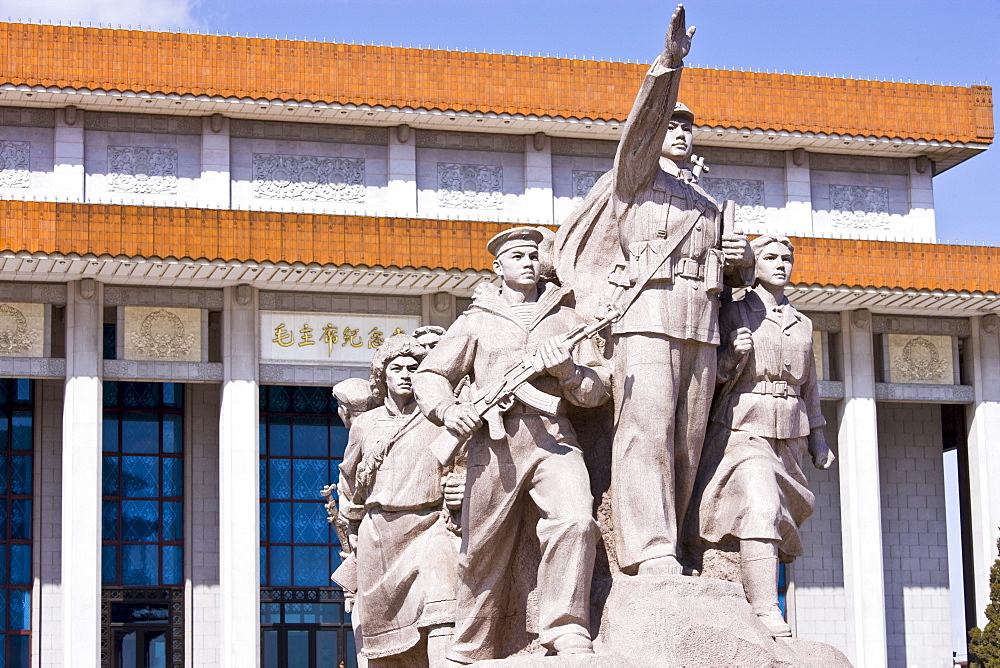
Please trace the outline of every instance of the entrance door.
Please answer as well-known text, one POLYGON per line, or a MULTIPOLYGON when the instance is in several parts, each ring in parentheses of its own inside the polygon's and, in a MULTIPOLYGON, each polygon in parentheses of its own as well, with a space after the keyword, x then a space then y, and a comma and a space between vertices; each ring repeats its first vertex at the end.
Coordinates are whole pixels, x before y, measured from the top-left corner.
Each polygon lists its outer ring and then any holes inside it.
POLYGON ((171 628, 169 622, 168 603, 152 602, 133 603, 115 602, 111 604, 110 632, 111 640, 111 653, 109 665, 114 668, 167 668, 170 664, 168 659, 171 643, 171 628))
POLYGON ((167 652, 170 630, 168 626, 160 627, 132 628, 121 628, 114 630, 114 657, 111 665, 117 668, 167 668, 167 652))

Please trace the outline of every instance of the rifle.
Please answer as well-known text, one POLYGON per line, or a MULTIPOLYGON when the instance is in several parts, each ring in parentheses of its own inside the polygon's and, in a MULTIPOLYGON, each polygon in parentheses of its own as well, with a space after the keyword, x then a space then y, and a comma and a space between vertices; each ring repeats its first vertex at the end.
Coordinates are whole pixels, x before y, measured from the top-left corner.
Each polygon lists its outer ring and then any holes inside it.
POLYGON ((353 551, 349 537, 349 527, 348 522, 340 513, 333 495, 337 488, 337 484, 330 484, 323 487, 320 493, 326 500, 327 520, 333 526, 341 545, 340 556, 342 562, 330 578, 350 593, 357 592, 356 556, 353 551))
MULTIPOLYGON (((527 382, 546 371, 537 348, 509 368, 500 380, 477 393, 471 402, 478 416, 488 424, 490 439, 499 440, 506 436, 502 415, 513 406, 516 399, 545 415, 556 416, 561 399, 541 391, 527 382)), ((614 311, 592 324, 582 323, 563 335, 571 350, 584 339, 592 337, 619 317, 620 313, 614 311)), ((450 430, 445 430, 430 445, 431 451, 443 465, 447 465, 465 440, 450 430)))

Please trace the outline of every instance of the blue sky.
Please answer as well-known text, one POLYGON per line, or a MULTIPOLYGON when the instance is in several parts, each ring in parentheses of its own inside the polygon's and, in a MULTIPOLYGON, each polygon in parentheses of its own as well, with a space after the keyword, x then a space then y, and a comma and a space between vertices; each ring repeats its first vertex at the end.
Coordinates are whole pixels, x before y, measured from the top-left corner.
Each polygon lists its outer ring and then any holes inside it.
MULTIPOLYGON (((659 51, 673 3, 632 0, 613 1, 513 0, 307 0, 0 0, 0 17, 182 28, 189 30, 347 41, 584 56, 601 59, 650 61, 659 51)), ((1000 82, 1000 0, 953 0, 947 3, 924 0, 756 0, 691 0, 686 3, 689 23, 699 27, 688 63, 706 66, 968 84, 1000 82)), ((935 178, 938 238, 1000 245, 1000 215, 987 196, 1000 192, 1000 146, 935 178)))

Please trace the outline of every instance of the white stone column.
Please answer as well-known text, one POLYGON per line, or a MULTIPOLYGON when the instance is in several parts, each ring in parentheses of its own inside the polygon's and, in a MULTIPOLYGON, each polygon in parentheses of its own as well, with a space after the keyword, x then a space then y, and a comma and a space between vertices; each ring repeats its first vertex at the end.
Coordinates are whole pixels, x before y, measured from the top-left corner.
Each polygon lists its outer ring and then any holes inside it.
POLYGON ((975 580, 975 602, 977 614, 977 624, 981 629, 987 622, 984 609, 990 600, 989 583, 990 569, 997 557, 997 540, 1000 534, 1000 452, 997 448, 997 435, 1000 431, 1000 330, 1000 319, 996 314, 971 318, 971 333, 972 381, 975 388, 975 402, 968 410, 968 454, 973 553, 973 572, 975 580))
POLYGON ((526 222, 537 224, 552 224, 554 219, 554 200, 553 196, 551 142, 549 138, 541 132, 526 138, 525 155, 525 180, 526 222))
POLYGON ((865 310, 842 313, 842 327, 845 399, 841 403, 838 436, 842 534, 847 626, 848 658, 858 667, 885 667, 887 658, 881 508, 871 313, 865 310))
POLYGON ((54 163, 51 193, 56 199, 82 203, 85 199, 84 143, 85 139, 84 122, 84 112, 73 107, 56 110, 54 134, 54 163))
POLYGON ((924 156, 909 160, 909 210, 908 215, 912 237, 916 241, 936 241, 936 228, 932 180, 933 172, 933 163, 924 156))
POLYGON ((259 576, 259 425, 256 291, 246 285, 225 288, 223 323, 223 377, 219 427, 220 472, 219 479, 219 561, 222 632, 220 665, 224 668, 245 668, 259 665, 259 617, 260 613, 259 576))
POLYGON ((416 150, 415 132, 408 126, 402 125, 390 129, 388 149, 388 191, 386 199, 387 213, 396 215, 409 216, 417 216, 416 150))
POLYGON ((102 285, 92 279, 84 279, 67 285, 66 330, 66 373, 62 431, 62 547, 61 578, 63 597, 63 665, 84 668, 99 665, 100 639, 102 456, 102 285))
POLYGON ((218 113, 203 119, 203 127, 201 149, 200 205, 212 207, 229 208, 231 204, 230 151, 229 120, 218 113))
POLYGON ((786 216, 786 233, 794 235, 812 235, 812 211, 809 154, 803 148, 786 152, 785 179, 786 202, 785 206, 786 216))

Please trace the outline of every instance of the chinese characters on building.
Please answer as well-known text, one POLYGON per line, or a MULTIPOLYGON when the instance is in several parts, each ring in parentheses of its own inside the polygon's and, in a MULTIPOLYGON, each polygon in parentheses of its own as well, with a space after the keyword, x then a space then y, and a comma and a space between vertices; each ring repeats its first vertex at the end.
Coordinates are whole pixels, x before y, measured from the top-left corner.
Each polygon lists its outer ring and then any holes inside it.
POLYGON ((289 362, 339 363, 368 363, 374 353, 389 337, 399 333, 409 333, 419 326, 419 318, 415 316, 389 316, 292 312, 261 312, 261 360, 289 362))

